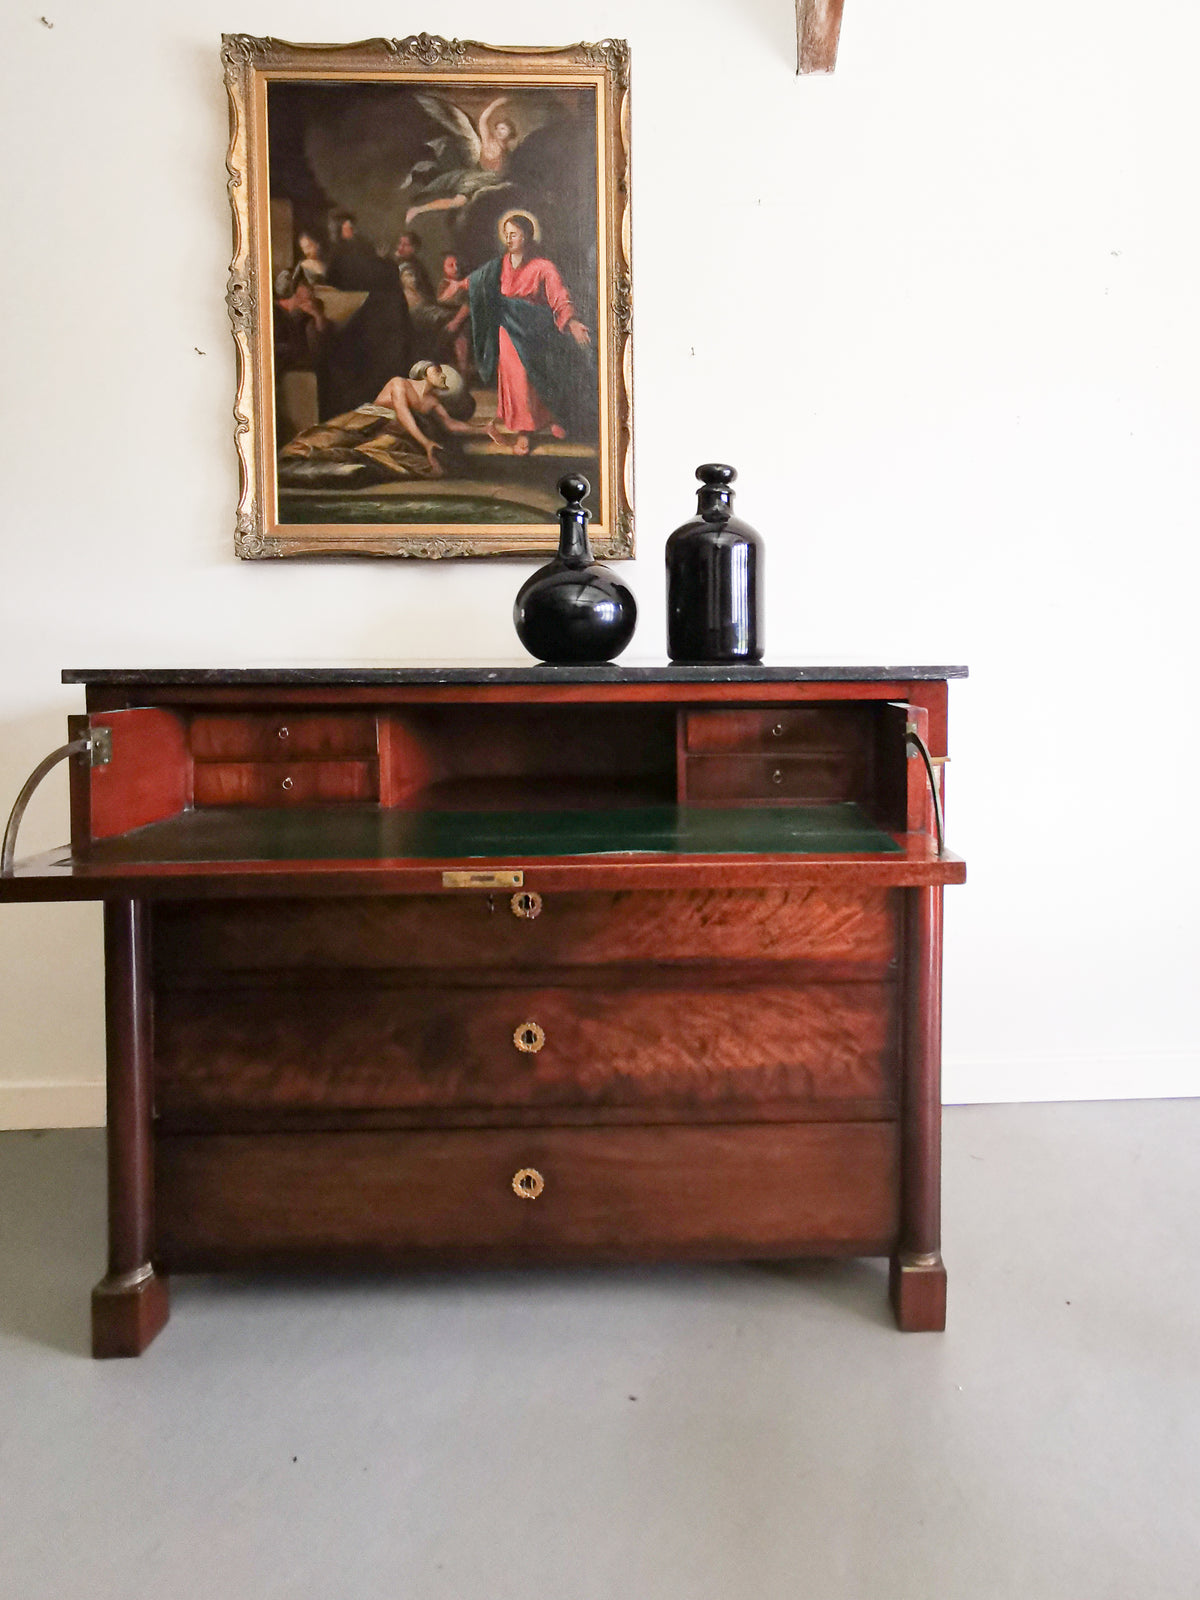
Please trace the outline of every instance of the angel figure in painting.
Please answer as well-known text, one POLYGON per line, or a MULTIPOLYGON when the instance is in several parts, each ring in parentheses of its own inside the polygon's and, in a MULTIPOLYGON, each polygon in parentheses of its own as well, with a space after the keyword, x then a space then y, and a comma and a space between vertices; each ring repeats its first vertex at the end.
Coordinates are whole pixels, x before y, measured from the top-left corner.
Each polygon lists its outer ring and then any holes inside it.
POLYGON ((496 444, 510 436, 513 454, 529 455, 532 435, 545 431, 558 441, 568 436, 585 437, 594 430, 598 394, 590 332, 579 316, 558 268, 536 248, 541 228, 529 213, 511 212, 501 219, 499 231, 505 252, 471 273, 467 279, 475 364, 482 382, 497 386, 496 420, 489 431, 496 444))
POLYGON ((464 207, 480 192, 508 187, 505 176, 510 156, 522 140, 513 121, 505 111, 507 100, 503 95, 493 100, 480 115, 478 130, 465 113, 445 99, 431 94, 418 94, 414 97, 424 111, 448 130, 448 136, 428 140, 433 158, 416 163, 401 188, 417 187, 418 201, 407 209, 405 221, 410 223, 423 212, 454 210, 464 207))

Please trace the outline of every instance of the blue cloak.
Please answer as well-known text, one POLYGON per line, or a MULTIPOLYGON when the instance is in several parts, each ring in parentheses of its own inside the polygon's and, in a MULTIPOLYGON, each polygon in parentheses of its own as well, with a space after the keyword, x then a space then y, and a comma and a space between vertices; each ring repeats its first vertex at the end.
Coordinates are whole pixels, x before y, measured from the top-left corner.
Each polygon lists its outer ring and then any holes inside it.
POLYGON ((531 383, 551 413, 575 438, 594 439, 597 431, 598 389, 594 352, 590 346, 579 346, 570 335, 559 330, 549 305, 501 294, 500 284, 503 256, 494 258, 467 276, 474 358, 481 379, 488 384, 495 382, 498 364, 500 327, 506 329, 531 383))

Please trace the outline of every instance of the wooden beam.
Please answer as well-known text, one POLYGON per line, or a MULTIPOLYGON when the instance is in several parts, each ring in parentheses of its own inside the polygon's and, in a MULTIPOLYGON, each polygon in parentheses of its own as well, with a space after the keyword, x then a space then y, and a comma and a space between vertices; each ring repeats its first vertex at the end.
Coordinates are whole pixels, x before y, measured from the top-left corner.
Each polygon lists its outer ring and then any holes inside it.
POLYGON ((831 73, 835 68, 844 0, 796 0, 798 59, 798 74, 831 73))

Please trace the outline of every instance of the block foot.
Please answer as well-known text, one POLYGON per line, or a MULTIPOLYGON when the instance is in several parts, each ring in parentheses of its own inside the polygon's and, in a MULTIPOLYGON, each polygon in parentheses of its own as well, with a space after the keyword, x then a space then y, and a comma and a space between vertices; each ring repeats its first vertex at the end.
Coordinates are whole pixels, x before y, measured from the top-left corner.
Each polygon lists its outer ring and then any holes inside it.
POLYGON ((92 1292, 92 1353, 95 1358, 137 1357, 149 1345, 169 1319, 168 1281, 147 1266, 134 1272, 116 1276, 110 1275, 101 1280, 92 1292))
POLYGON ((890 1258, 889 1292, 897 1327, 902 1331, 943 1331, 946 1325, 947 1275, 940 1254, 934 1253, 918 1255, 901 1253, 890 1258))

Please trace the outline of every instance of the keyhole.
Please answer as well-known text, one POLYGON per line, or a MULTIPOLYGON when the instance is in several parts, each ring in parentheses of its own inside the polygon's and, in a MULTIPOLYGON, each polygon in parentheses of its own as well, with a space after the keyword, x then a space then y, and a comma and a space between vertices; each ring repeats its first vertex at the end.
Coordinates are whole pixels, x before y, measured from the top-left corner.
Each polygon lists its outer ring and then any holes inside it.
POLYGON ((517 1049, 524 1053, 535 1053, 541 1050, 545 1042, 545 1034, 541 1026, 533 1022, 518 1025, 513 1034, 513 1042, 517 1049))
POLYGON ((535 891, 525 891, 512 895, 510 903, 513 914, 519 918, 527 920, 532 920, 538 916, 542 908, 542 897, 535 891))
POLYGON ((537 1169, 527 1168, 518 1171, 514 1176, 512 1182, 513 1192, 520 1198, 534 1200, 542 1194, 545 1181, 542 1175, 537 1169))

